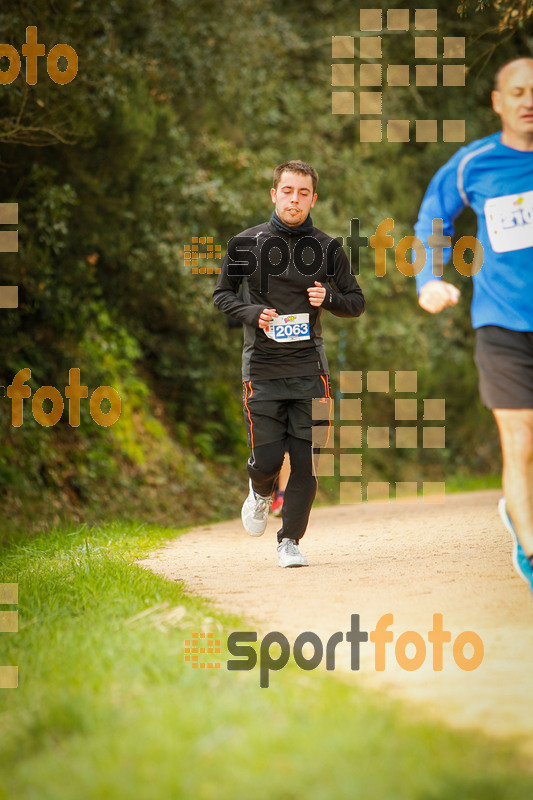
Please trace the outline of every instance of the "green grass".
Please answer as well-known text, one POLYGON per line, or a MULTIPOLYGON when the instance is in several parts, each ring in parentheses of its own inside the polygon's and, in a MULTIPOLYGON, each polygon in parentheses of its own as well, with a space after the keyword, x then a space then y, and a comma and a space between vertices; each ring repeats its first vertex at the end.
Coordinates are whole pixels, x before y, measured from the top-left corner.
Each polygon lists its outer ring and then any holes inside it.
POLYGON ((19 583, 20 631, 0 636, 0 664, 19 664, 20 688, 0 691, 0 797, 21 800, 158 800, 226 798, 242 800, 325 800, 341 798, 368 800, 512 800, 532 797, 533 775, 513 747, 409 717, 408 708, 358 688, 355 673, 342 680, 320 671, 303 672, 293 664, 271 676, 270 689, 260 689, 258 668, 246 673, 225 670, 227 634, 251 627, 215 611, 199 599, 185 595, 181 587, 131 563, 177 530, 113 525, 98 529, 52 532, 43 537, 9 545, 4 552, 0 581, 19 583), (213 630, 223 646, 221 670, 194 670, 184 660, 184 641, 196 630, 213 630), (149 609, 153 610, 135 621, 133 616, 149 609))
POLYGON ((501 489, 502 485, 501 480, 501 473, 497 474, 481 476, 480 477, 459 473, 446 479, 446 492, 451 493, 477 491, 493 489, 501 489))

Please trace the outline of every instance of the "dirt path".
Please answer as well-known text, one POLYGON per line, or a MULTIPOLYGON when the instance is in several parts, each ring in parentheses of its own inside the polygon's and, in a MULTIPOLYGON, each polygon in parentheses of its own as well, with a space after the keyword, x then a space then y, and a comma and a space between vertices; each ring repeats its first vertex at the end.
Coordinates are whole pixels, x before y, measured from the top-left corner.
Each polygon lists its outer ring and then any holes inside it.
MULTIPOLYGON (((533 716, 531 712, 533 657, 533 601, 525 583, 516 576, 511 561, 511 541, 497 514, 498 491, 451 495, 440 505, 380 503, 314 509, 301 549, 309 558, 310 568, 281 570, 277 565, 274 540, 279 521, 271 517, 264 537, 253 538, 246 535, 239 520, 198 528, 174 541, 142 564, 169 578, 183 581, 189 590, 210 599, 218 607, 243 616, 261 637, 270 630, 281 631, 291 644, 299 633, 310 630, 321 636, 324 643, 333 632, 350 630, 350 614, 360 614, 361 630, 372 631, 382 614, 393 613, 394 643, 386 645, 386 664, 383 673, 374 670, 374 644, 361 644, 361 671, 350 671, 350 646, 345 640, 337 646, 337 667, 346 670, 348 680, 390 690, 454 726, 475 726, 497 735, 519 735, 522 747, 533 754, 533 716), (472 671, 463 671, 454 662, 451 644, 444 646, 444 669, 438 673, 432 669, 432 650, 426 639, 436 613, 443 614, 444 628, 451 631, 453 641, 463 631, 475 631, 483 641, 485 654, 482 665, 472 671), (396 663, 395 644, 400 634, 407 630, 419 632, 427 643, 426 662, 417 671, 405 671, 396 663)), ((473 648, 467 644, 464 653, 469 658, 473 648)), ((407 655, 414 655, 414 645, 408 646, 407 655)))

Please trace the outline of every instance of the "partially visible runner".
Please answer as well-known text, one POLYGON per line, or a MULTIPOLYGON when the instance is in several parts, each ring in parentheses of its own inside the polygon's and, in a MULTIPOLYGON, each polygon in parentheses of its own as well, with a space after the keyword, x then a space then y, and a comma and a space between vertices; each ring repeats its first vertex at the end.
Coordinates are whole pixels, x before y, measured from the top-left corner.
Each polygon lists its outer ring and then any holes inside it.
POLYGON ((284 499, 284 494, 290 474, 290 458, 288 453, 286 451, 280 472, 274 486, 271 510, 272 514, 277 517, 281 517, 284 499))
MULTIPOLYGON (((478 225, 477 237, 484 249, 484 260, 481 269, 473 275, 474 289, 471 311, 476 337, 475 359, 478 367, 481 399, 493 412, 499 431, 503 460, 503 488, 505 497, 499 503, 499 513, 513 540, 513 560, 516 570, 533 591, 533 58, 513 59, 501 67, 496 76, 492 100, 493 108, 501 117, 502 131, 464 146, 436 173, 429 186, 421 206, 415 232, 427 248, 433 233, 433 220, 442 220, 444 236, 453 234, 453 221, 465 206, 471 206, 477 215, 478 225)), ((461 292, 452 284, 433 278, 433 250, 417 279, 420 306, 432 314, 458 303, 461 292)), ((449 246, 442 254, 446 262, 450 254, 449 246)))
POLYGON ((331 397, 328 368, 320 326, 321 310, 325 309, 340 317, 358 317, 366 308, 362 292, 350 269, 348 258, 339 242, 313 226, 309 213, 316 201, 317 172, 303 161, 290 161, 276 167, 271 195, 275 208, 270 220, 246 230, 230 241, 213 297, 215 306, 244 323, 244 342, 242 364, 244 414, 251 454, 248 462, 249 492, 241 513, 244 527, 252 537, 262 535, 266 527, 274 484, 282 466, 285 451, 289 451, 291 472, 284 496, 281 528, 277 534, 279 565, 283 567, 307 566, 307 560, 297 546, 305 532, 317 487, 312 444, 325 446, 329 434, 331 397), (322 421, 313 420, 312 399, 325 411, 322 421), (323 438, 317 438, 317 429, 322 426, 323 438), (243 300, 236 297, 242 284, 243 300))

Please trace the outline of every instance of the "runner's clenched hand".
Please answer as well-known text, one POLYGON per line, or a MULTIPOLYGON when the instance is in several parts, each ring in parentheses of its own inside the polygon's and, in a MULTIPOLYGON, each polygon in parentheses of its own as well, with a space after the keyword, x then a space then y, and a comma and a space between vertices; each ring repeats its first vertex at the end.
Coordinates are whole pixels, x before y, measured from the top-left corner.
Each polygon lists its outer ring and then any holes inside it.
POLYGON ((431 313, 439 313, 446 307, 456 305, 460 297, 460 290, 452 284, 438 280, 433 280, 425 284, 421 290, 419 296, 419 305, 425 310, 431 313))
POLYGON ((326 288, 319 282, 315 281, 313 287, 308 287, 307 290, 311 306, 317 307, 321 306, 325 298, 326 294, 326 288))
POLYGON ((259 318, 258 323, 259 328, 263 329, 267 329, 272 319, 276 318, 278 315, 276 310, 271 308, 264 308, 259 318))

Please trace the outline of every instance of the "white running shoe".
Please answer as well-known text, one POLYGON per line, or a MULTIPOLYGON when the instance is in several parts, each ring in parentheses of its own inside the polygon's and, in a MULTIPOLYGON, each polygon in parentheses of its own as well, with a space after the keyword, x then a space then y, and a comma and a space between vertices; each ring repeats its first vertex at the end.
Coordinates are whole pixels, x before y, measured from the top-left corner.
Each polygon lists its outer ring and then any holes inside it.
POLYGON ((299 551, 297 543, 295 540, 289 538, 285 538, 278 544, 277 549, 279 556, 279 567, 295 567, 308 566, 307 558, 299 551))
POLYGON ((263 497, 256 494, 253 489, 251 479, 249 485, 250 488, 249 493, 242 507, 241 516, 243 525, 247 532, 252 536, 261 536, 266 529, 270 507, 272 500, 272 496, 267 497, 263 497))

